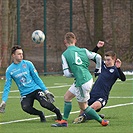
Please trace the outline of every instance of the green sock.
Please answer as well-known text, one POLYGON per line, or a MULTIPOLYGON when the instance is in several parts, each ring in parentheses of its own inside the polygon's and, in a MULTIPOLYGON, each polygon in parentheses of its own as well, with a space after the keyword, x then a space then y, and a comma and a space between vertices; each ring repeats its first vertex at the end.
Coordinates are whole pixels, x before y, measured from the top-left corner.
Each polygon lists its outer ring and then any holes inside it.
POLYGON ((64 112, 63 119, 66 120, 68 119, 70 112, 72 108, 72 103, 70 102, 64 102, 64 112))
POLYGON ((88 106, 84 111, 87 115, 91 116, 91 117, 101 123, 102 119, 96 112, 95 110, 88 106))

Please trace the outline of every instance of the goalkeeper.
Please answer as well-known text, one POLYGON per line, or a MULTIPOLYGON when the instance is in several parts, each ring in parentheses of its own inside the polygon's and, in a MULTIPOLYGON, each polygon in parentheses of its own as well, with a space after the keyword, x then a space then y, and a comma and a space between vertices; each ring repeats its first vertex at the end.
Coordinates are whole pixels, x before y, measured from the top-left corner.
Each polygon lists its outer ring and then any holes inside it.
POLYGON ((54 99, 54 95, 48 91, 48 90, 38 75, 37 71, 32 63, 33 62, 31 62, 27 60, 23 60, 23 50, 20 45, 16 45, 12 48, 11 53, 11 55, 13 59, 13 63, 7 68, 6 73, 6 80, 2 97, 2 101, 0 105, 0 111, 2 114, 5 110, 6 102, 8 98, 8 94, 9 94, 12 82, 12 78, 14 80, 20 92, 21 98, 20 103, 21 101, 21 106, 23 110, 31 115, 37 115, 40 117, 40 121, 43 122, 47 121, 46 120, 43 112, 34 108, 33 106, 34 104, 34 100, 37 100, 43 108, 45 108, 53 112, 57 115, 57 120, 61 120, 62 118, 62 116, 59 109, 53 105, 54 99))

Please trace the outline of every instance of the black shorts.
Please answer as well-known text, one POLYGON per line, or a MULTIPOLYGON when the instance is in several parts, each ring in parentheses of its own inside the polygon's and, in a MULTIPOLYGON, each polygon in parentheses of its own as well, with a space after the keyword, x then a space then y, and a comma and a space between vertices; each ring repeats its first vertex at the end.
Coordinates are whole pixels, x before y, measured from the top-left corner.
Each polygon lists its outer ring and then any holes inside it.
POLYGON ((47 101, 43 91, 39 89, 27 95, 23 96, 22 95, 20 102, 21 100, 21 104, 22 106, 26 105, 33 106, 34 102, 34 100, 36 100, 40 102, 40 103, 44 101, 42 100, 46 100, 47 101))
POLYGON ((99 101, 101 104, 103 106, 99 109, 95 111, 98 112, 102 109, 101 108, 103 108, 107 103, 107 99, 103 98, 95 97, 94 98, 90 98, 88 101, 88 105, 91 106, 94 102, 99 101))

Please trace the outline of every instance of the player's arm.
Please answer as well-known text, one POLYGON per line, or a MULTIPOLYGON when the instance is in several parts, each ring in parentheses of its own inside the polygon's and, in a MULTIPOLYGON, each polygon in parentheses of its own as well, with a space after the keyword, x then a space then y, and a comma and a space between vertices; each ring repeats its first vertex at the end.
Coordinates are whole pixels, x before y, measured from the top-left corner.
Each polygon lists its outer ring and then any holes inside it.
POLYGON ((100 48, 104 46, 104 42, 103 41, 99 41, 96 46, 92 51, 93 52, 97 53, 99 49, 100 48))
MULTIPOLYGON (((93 52, 97 53, 99 49, 100 48, 104 46, 104 42, 103 41, 99 41, 96 46, 92 51, 93 52)), ((95 62, 96 64, 96 60, 92 60, 95 62)))
POLYGON ((121 63, 122 64, 120 59, 117 59, 115 63, 115 67, 116 66, 119 73, 119 78, 121 81, 125 81, 126 80, 126 76, 125 75, 122 71, 120 67, 121 67, 121 63))
POLYGON ((0 113, 4 113, 5 111, 6 101, 7 101, 10 90, 11 85, 12 83, 12 79, 10 74, 7 70, 6 72, 6 81, 4 87, 3 93, 2 96, 2 101, 0 105, 0 113))
POLYGON ((36 84, 43 90, 46 96, 48 101, 52 103, 55 101, 54 96, 51 92, 48 91, 50 90, 48 90, 43 82, 39 76, 37 71, 33 64, 30 62, 29 61, 29 66, 31 75, 36 84))
POLYGON ((63 55, 61 56, 62 62, 62 67, 64 75, 64 76, 69 77, 74 77, 73 74, 74 73, 71 73, 69 69, 68 64, 65 57, 63 55))
POLYGON ((120 68, 117 68, 120 76, 119 79, 121 79, 121 81, 125 81, 126 79, 126 77, 120 68))

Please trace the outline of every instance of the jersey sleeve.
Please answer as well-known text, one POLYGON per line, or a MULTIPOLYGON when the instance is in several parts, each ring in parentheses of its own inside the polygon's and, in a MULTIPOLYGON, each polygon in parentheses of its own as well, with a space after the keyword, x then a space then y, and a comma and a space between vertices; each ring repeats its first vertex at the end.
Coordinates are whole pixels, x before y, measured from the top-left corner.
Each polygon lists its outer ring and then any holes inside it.
POLYGON ((62 62, 62 66, 63 72, 66 77, 73 77, 73 75, 70 71, 68 65, 68 64, 65 57, 64 56, 64 55, 61 56, 62 62))
POLYGON ((102 60, 100 55, 94 52, 88 51, 86 48, 86 53, 89 59, 94 60, 95 60, 96 65, 96 69, 101 69, 101 64, 102 60))
POLYGON ((34 81, 43 91, 47 90, 46 86, 45 85, 39 76, 37 71, 32 62, 29 62, 28 66, 29 66, 30 73, 34 81))
POLYGON ((119 78, 121 81, 125 81, 126 79, 126 77, 120 68, 117 68, 119 74, 119 78))
POLYGON ((99 49, 97 45, 92 51, 93 52, 97 53, 99 49))
POLYGON ((7 68, 6 73, 6 79, 3 92, 2 97, 2 101, 6 102, 7 101, 10 90, 12 82, 12 78, 7 68))

